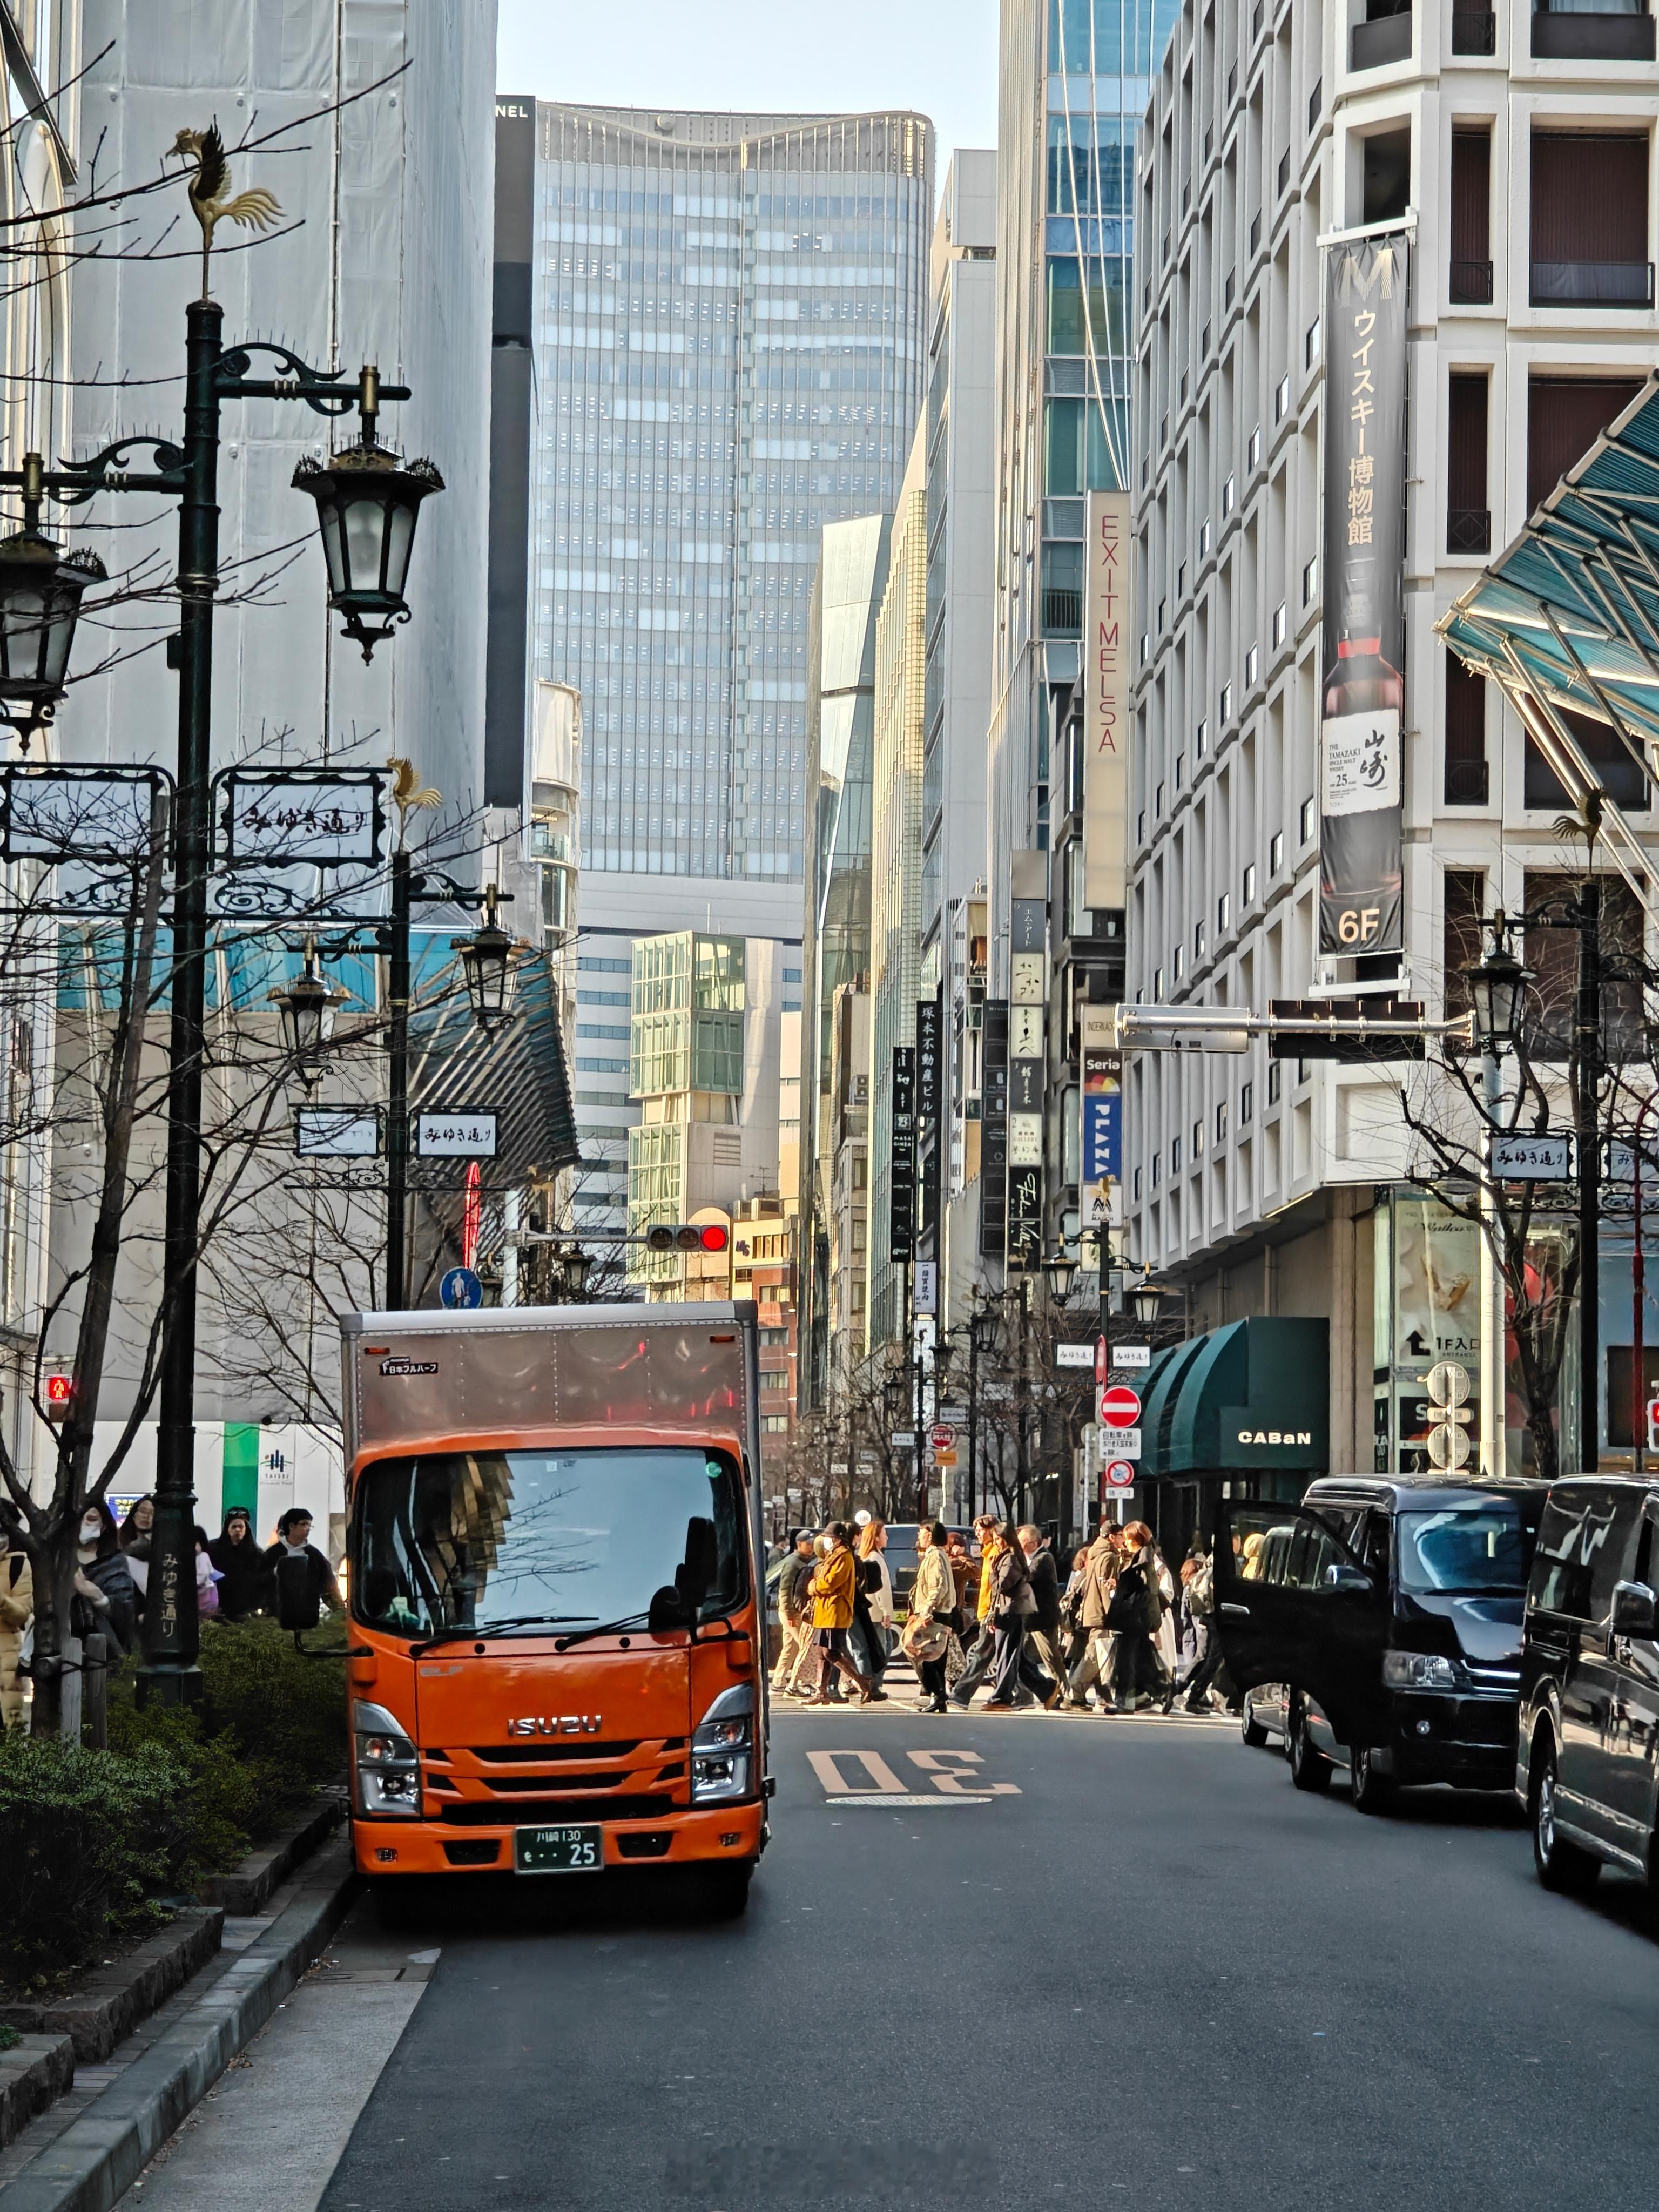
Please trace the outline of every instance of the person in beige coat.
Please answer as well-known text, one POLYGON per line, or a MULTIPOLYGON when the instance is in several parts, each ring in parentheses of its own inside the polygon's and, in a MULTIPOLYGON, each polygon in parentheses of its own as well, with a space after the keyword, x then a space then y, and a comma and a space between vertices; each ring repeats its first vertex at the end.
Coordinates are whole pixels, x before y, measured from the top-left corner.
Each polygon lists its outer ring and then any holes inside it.
POLYGON ((27 1705, 17 1668, 22 1638, 33 1614, 32 1568, 27 1554, 19 1550, 0 1555, 0 1729, 21 1729, 27 1723, 27 1705))

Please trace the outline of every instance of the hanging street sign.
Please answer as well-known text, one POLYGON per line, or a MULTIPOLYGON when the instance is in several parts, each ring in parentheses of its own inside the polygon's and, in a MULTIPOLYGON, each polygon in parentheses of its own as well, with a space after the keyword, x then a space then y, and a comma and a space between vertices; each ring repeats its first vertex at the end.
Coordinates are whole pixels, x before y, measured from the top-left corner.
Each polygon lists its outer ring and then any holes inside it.
POLYGON ((493 1110, 460 1109, 447 1112, 420 1112, 415 1116, 413 1152, 419 1158, 493 1159, 496 1153, 498 1115, 493 1110))
POLYGON ((0 768, 0 860, 57 864, 72 861, 142 864, 150 838, 155 797, 159 789, 172 790, 172 780, 157 768, 43 768, 14 762, 0 768))
POLYGON ((1060 1343, 1054 1347, 1056 1367, 1068 1369, 1076 1368, 1089 1369, 1097 1364, 1097 1348, 1092 1343, 1060 1343))
POLYGON ((896 1449, 914 1450, 917 1443, 915 1431, 890 1431, 890 1447, 896 1449))
POLYGON ((377 1110, 349 1106, 302 1105, 296 1109, 295 1127, 296 1154, 301 1158, 374 1158, 380 1151, 380 1122, 377 1110))
POLYGON ((469 1310, 481 1307, 483 1300, 483 1287, 480 1276, 471 1267, 457 1267, 448 1270, 440 1280, 441 1304, 448 1310, 469 1310))
POLYGON ((1127 1384, 1118 1383, 1103 1387, 1099 1395, 1098 1418, 1102 1425, 1112 1428, 1127 1430, 1138 1422, 1141 1411, 1141 1401, 1138 1394, 1127 1384))
POLYGON ((1149 1367, 1151 1360, 1151 1346, 1145 1345, 1121 1344, 1112 1348, 1111 1361, 1114 1368, 1126 1370, 1143 1370, 1149 1367))
POLYGON ((1495 1132, 1490 1140, 1490 1170, 1494 1179, 1511 1182, 1570 1180, 1573 1172, 1573 1139, 1570 1133, 1523 1133, 1495 1132))
POLYGON ((305 866, 331 867, 372 866, 379 860, 384 827, 381 797, 384 777, 380 771, 260 770, 232 768, 216 779, 220 803, 217 836, 219 864, 228 868, 305 866))

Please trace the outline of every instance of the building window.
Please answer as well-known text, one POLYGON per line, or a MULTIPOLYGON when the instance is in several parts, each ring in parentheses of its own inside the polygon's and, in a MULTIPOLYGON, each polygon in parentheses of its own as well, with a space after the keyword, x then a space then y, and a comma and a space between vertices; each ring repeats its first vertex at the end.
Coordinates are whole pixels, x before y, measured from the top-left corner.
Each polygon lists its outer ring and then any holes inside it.
POLYGON ((1153 1004, 1159 1004, 1163 1002, 1164 995, 1164 971, 1161 966, 1154 970, 1153 978, 1153 1004))
POLYGON ((1531 143, 1531 303, 1535 307, 1650 307, 1654 304, 1653 274, 1648 244, 1648 134, 1553 132, 1534 129, 1531 143))
POLYGON ((1491 135, 1489 128, 1454 130, 1451 143, 1451 227, 1449 297, 1453 304, 1490 304, 1494 295, 1490 228, 1491 190, 1491 135))
POLYGON ((1307 331, 1304 341, 1304 365, 1310 368, 1320 350, 1322 331, 1322 324, 1320 317, 1316 317, 1307 331))
POLYGON ((1184 975, 1185 955, 1184 945, 1177 944, 1173 949, 1172 957, 1172 966, 1175 981, 1179 985, 1184 975))
POLYGON ((1303 605, 1306 606, 1311 603, 1317 587, 1318 570, 1318 561, 1316 556, 1305 564, 1302 572, 1302 591, 1303 605))
POLYGON ((1201 920, 1194 924, 1194 957, 1196 963, 1201 963, 1206 955, 1206 924, 1201 920))
POLYGON ((1254 689, 1259 677, 1259 648, 1254 642, 1247 650, 1244 661, 1244 678, 1247 692, 1254 689))
POLYGON ((1154 802, 1154 810, 1155 817, 1161 817, 1164 809, 1164 784, 1160 781, 1155 787, 1154 802))
POLYGON ((1201 1118, 1193 1122, 1191 1134, 1191 1156, 1193 1163, 1195 1166, 1202 1157, 1205 1129, 1204 1123, 1201 1118))
POLYGON ((1634 379, 1574 379, 1534 374, 1528 383, 1527 495, 1528 513, 1534 511, 1569 468, 1583 455, 1603 429, 1626 408, 1643 386, 1634 379))
POLYGON ((1489 787, 1486 743, 1486 687, 1485 678, 1448 650, 1445 666, 1444 732, 1445 735, 1443 797, 1445 805, 1483 806, 1488 803, 1489 787))
POLYGON ((1284 854, 1284 832, 1274 832, 1270 841, 1268 859, 1270 875, 1277 874, 1282 867, 1284 854))
POLYGON ((1143 1181, 1142 1170, 1137 1166, 1133 1172, 1133 1195, 1135 1201, 1139 1202, 1142 1196, 1143 1181))
POLYGON ((1583 0, 1537 0, 1533 12, 1531 51, 1534 58, 1651 61, 1655 58, 1655 27, 1644 0, 1595 0, 1594 13, 1583 6, 1583 0))
POLYGON ((1198 540, 1198 558, 1201 562, 1209 556, 1212 542, 1212 527, 1210 520, 1206 517, 1200 526, 1198 540))
POLYGON ((1290 381, 1287 375, 1281 378, 1275 388, 1273 404, 1273 414, 1275 424, 1283 420, 1289 409, 1290 400, 1290 381))
POLYGON ((1247 1081, 1241 1087, 1239 1096, 1239 1120, 1242 1126, 1252 1121, 1254 1109, 1254 1084, 1247 1081))
POLYGON ((1218 933, 1224 934, 1230 927, 1231 919, 1231 895, 1224 891, 1218 898, 1217 911, 1217 926, 1218 933))
POLYGON ((1219 698, 1219 721, 1224 727, 1232 720, 1233 691, 1231 683, 1222 685, 1219 698))
POLYGON ((1201 760, 1207 751, 1207 720, 1200 720, 1195 732, 1194 747, 1196 757, 1201 760))
POLYGON ((1045 637, 1078 636, 1081 631, 1083 548, 1079 542, 1045 542, 1042 550, 1042 629, 1045 637))
POLYGON ((1282 1062, 1276 1060, 1270 1062, 1267 1073, 1267 1099, 1269 1104, 1277 1103, 1280 1099, 1282 1090, 1282 1062))
MULTIPOLYGON (((1179 1175, 1182 1170, 1182 1139, 1177 1135, 1170 1140, 1170 1172, 1172 1177, 1179 1175)), ((1154 1165, 1156 1180, 1156 1169, 1157 1164, 1155 1156, 1154 1165)))
POLYGON ((1230 515, 1236 502, 1236 479, 1231 472, 1224 483, 1221 502, 1224 519, 1230 515))
POLYGON ((1274 611, 1272 621, 1272 644, 1275 650, 1284 644, 1288 633, 1288 617, 1286 603, 1281 601, 1274 611))
POLYGON ((1258 425, 1251 430, 1247 444, 1247 466, 1253 471, 1261 462, 1262 448, 1262 435, 1261 428, 1258 425))
POLYGON ((1215 1109, 1215 1141, 1218 1146, 1224 1142, 1228 1131, 1228 1108, 1225 1100, 1218 1103, 1215 1109))
POLYGON ((1443 1010, 1448 1019, 1468 1011, 1470 1002, 1468 981, 1462 971, 1480 961, 1482 951, 1481 918, 1485 910, 1485 871, 1447 869, 1443 877, 1444 906, 1443 939, 1443 1010))
MULTIPOLYGON (((1570 730, 1596 772, 1609 797, 1626 811, 1644 811, 1650 803, 1644 772, 1618 732, 1607 725, 1571 710, 1558 708, 1554 710, 1570 730)), ((1523 805, 1557 815, 1573 811, 1566 790, 1530 736, 1524 741, 1523 805)))
POLYGON ((1152 1154, 1150 1164, 1152 1188, 1155 1190, 1159 1187, 1161 1180, 1162 1163, 1162 1152, 1156 1152, 1152 1154))
POLYGON ((1256 881, 1256 870, 1255 862, 1246 864, 1242 875, 1242 904, 1247 908, 1252 903, 1255 896, 1256 881))
POLYGON ((1363 142, 1363 221, 1367 223, 1394 221, 1405 217, 1410 204, 1412 134, 1409 126, 1369 136, 1363 142))
POLYGON ((1314 833, 1314 799, 1310 797, 1304 800, 1300 807, 1298 819, 1299 842, 1304 845, 1312 839, 1314 833))
POLYGON ((1488 376, 1483 373, 1455 373, 1449 378, 1446 547, 1449 555, 1486 555, 1491 550, 1492 530, 1488 487, 1488 376))

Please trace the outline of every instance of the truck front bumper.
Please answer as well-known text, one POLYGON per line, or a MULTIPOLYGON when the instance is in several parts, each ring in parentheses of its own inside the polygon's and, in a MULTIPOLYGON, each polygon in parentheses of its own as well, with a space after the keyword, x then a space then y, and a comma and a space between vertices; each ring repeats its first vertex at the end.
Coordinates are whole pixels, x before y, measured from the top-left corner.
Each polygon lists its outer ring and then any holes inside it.
MULTIPOLYGON (((756 1859, 765 1839, 765 1808, 757 1801, 726 1806, 683 1809, 650 1820, 605 1820, 597 1804, 589 1818, 567 1815, 571 1825, 599 1825, 603 1831, 604 1867, 683 1866, 756 1859)), ((530 1823, 507 1822, 489 1827, 450 1826, 440 1820, 368 1820, 354 1816, 351 1827, 358 1872, 376 1876, 513 1870, 514 1827, 530 1823)))

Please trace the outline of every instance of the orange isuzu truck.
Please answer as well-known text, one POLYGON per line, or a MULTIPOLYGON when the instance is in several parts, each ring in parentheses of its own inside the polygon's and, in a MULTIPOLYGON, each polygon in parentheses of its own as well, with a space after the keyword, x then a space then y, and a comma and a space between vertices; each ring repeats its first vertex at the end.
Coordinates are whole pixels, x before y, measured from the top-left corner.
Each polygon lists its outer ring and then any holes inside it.
POLYGON ((766 1658, 755 1305, 750 1303, 568 1306, 349 1316, 343 1321, 343 1405, 350 1512, 348 1578, 353 1830, 357 1868, 394 1903, 410 1877, 596 1874, 611 1868, 694 1869, 714 1910, 739 1911, 768 1833, 766 1658))

